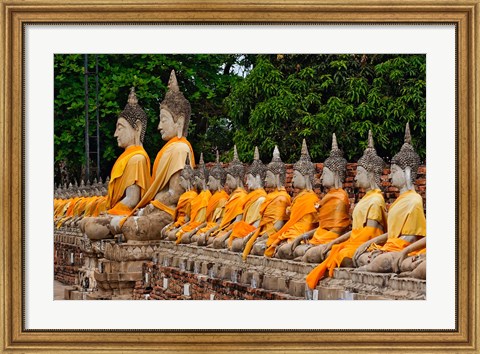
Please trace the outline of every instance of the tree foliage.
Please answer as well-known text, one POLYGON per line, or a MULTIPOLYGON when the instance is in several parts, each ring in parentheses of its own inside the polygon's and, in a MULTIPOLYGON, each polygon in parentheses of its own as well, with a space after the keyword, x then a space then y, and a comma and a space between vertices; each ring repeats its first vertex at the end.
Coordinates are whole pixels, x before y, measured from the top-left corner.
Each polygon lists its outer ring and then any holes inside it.
POLYGON ((261 55, 257 60, 249 75, 235 86, 226 101, 227 111, 235 127, 234 140, 246 158, 251 153, 251 146, 258 145, 263 157, 267 159, 277 143, 285 160, 292 162, 298 160, 302 139, 306 138, 313 161, 322 161, 329 155, 332 133, 336 133, 337 139, 348 160, 358 159, 362 154, 367 142, 368 130, 372 130, 378 154, 388 160, 398 151, 403 143, 405 124, 410 121, 414 145, 421 156, 425 159, 426 104, 425 89, 426 59, 423 55, 261 55))
MULTIPOLYGON (((336 133, 339 144, 350 162, 362 156, 369 128, 373 131, 377 152, 388 161, 402 146, 405 122, 410 122, 414 144, 421 157, 425 158, 426 110, 426 55, 248 55, 218 54, 145 55, 98 55, 99 78, 98 105, 100 128, 101 175, 105 179, 120 151, 113 136, 116 120, 126 103, 130 87, 135 86, 139 101, 149 118, 144 146, 152 160, 164 143, 157 131, 159 105, 165 94, 170 71, 175 68, 180 87, 193 107, 188 137, 198 158, 200 152, 204 152, 206 161, 212 161, 217 147, 224 161, 231 159, 233 143, 237 144, 242 161, 252 161, 254 145, 258 145, 263 161, 269 162, 274 145, 278 144, 284 161, 291 162, 298 160, 302 138, 306 138, 313 161, 324 161, 330 150, 332 133, 336 133)), ((70 179, 82 177, 85 166, 84 131, 85 121, 84 55, 58 55, 54 59, 55 81, 55 138, 55 182, 61 182, 60 166, 65 163, 70 179)), ((95 136, 95 75, 88 75, 89 91, 90 136, 95 136)), ((89 72, 95 72, 95 55, 89 55, 89 72)), ((96 142, 92 137, 90 144, 94 150, 96 142)))

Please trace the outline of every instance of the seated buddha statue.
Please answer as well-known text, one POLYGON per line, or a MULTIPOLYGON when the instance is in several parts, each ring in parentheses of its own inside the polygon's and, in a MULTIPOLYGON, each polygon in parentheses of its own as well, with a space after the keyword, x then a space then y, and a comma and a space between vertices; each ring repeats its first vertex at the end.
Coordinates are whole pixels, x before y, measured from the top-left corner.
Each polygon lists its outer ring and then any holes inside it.
MULTIPOLYGON (((350 225, 350 203, 347 192, 342 187, 343 181, 345 177, 347 161, 343 157, 343 153, 338 147, 335 134, 333 134, 332 141, 332 148, 329 157, 325 160, 321 178, 322 186, 328 191, 320 201, 318 211, 318 217, 319 227, 316 229, 297 237, 291 244, 293 257, 299 259, 305 255, 304 261, 313 263, 319 262, 317 254, 320 254, 321 247, 314 247, 320 245, 324 245, 342 235, 350 225)), ((292 252, 283 252, 287 254, 292 252)))
POLYGON ((118 225, 119 220, 131 212, 150 187, 150 160, 142 144, 145 134, 147 122, 147 116, 139 104, 134 90, 132 87, 126 107, 120 114, 117 120, 114 136, 117 140, 118 146, 125 150, 118 158, 112 168, 105 205, 106 213, 96 217, 86 217, 79 224, 80 229, 92 240, 98 240, 112 237, 120 232, 118 225))
POLYGON ((224 207, 224 214, 221 219, 220 223, 207 230, 199 231, 198 234, 197 245, 211 245, 220 231, 221 233, 234 222, 242 219, 243 211, 246 200, 247 193, 243 186, 243 180, 245 172, 245 168, 243 164, 239 159, 237 149, 235 144, 234 149, 234 156, 227 169, 226 174, 226 186, 232 191, 224 207))
POLYGON ((163 228, 161 234, 162 238, 168 238, 173 232, 173 237, 175 237, 176 231, 189 220, 191 207, 190 203, 192 199, 198 195, 197 191, 195 187, 194 172, 190 164, 190 157, 188 153, 187 156, 184 169, 181 172, 179 182, 181 186, 185 191, 180 197, 173 217, 174 221, 163 228))
POLYGON ((200 156, 200 160, 195 172, 195 181, 197 188, 200 192, 196 197, 191 200, 191 204, 189 221, 180 227, 176 232, 173 239, 178 244, 181 240, 184 233, 192 231, 197 227, 205 222, 206 220, 207 209, 208 203, 212 195, 211 191, 207 187, 208 171, 205 166, 203 159, 203 152, 200 156))
MULTIPOLYGON (((390 178, 393 186, 398 188, 400 192, 399 197, 390 205, 387 222, 388 232, 372 239, 361 245, 356 251, 353 259, 355 264, 359 269, 374 272, 393 272, 398 262, 398 251, 402 251, 412 244, 426 246, 426 241, 419 242, 426 237, 426 222, 422 197, 415 191, 414 184, 420 160, 411 143, 411 137, 409 127, 407 122, 405 136, 405 141, 400 151, 392 158, 390 178)), ((422 251, 422 246, 416 250, 417 253, 422 251)))
POLYGON ((189 153, 191 166, 195 166, 193 150, 186 137, 188 130, 191 112, 190 104, 180 91, 174 70, 172 70, 168 85, 168 89, 164 99, 160 104, 160 112, 158 129, 162 138, 166 143, 158 153, 154 162, 152 174, 152 183, 132 212, 129 213, 127 218, 123 218, 119 224, 126 240, 139 241, 155 240, 161 238, 161 231, 165 226, 173 221, 173 216, 180 196, 184 191, 179 182, 181 170, 185 167, 185 159, 189 153))
POLYGON ((212 195, 208 202, 206 210, 206 221, 191 230, 184 233, 181 237, 181 243, 187 244, 190 243, 196 243, 198 240, 198 235, 203 233, 211 229, 220 223, 224 213, 224 207, 229 197, 228 193, 224 190, 223 186, 225 182, 226 174, 220 162, 218 150, 216 151, 216 163, 211 169, 209 173, 207 185, 212 195))
POLYGON ((288 220, 279 231, 269 236, 266 243, 267 248, 264 254, 267 257, 274 257, 286 259, 291 258, 291 254, 285 254, 284 252, 291 252, 291 247, 281 247, 284 245, 292 242, 298 236, 316 228, 318 226, 316 204, 319 203, 319 198, 312 189, 313 181, 315 170, 314 164, 311 161, 305 139, 302 144, 302 150, 300 159, 294 164, 293 168, 294 172, 292 181, 294 188, 301 190, 293 200, 290 209, 286 209, 289 216, 288 220))
MULTIPOLYGON (((320 250, 320 264, 309 273, 307 277, 307 284, 310 289, 314 289, 318 283, 325 275, 328 269, 328 276, 332 277, 335 267, 353 267, 352 258, 357 248, 366 241, 384 233, 387 226, 386 219, 387 221, 386 207, 383 195, 380 188, 381 178, 385 164, 383 160, 378 156, 374 147, 372 134, 370 130, 368 141, 368 145, 364 152, 363 156, 358 160, 355 181, 356 186, 366 192, 362 198, 355 206, 352 215, 352 230, 324 245, 317 246, 320 250)), ((310 261, 306 254, 303 260, 310 261)))
MULTIPOLYGON (((267 195, 263 203, 260 208, 260 222, 257 228, 249 233, 243 240, 242 247, 244 247, 242 257, 245 260, 249 254, 263 256, 266 249, 266 242, 269 236, 280 230, 288 219, 286 212, 291 203, 291 198, 285 189, 286 168, 280 157, 280 153, 277 146, 275 146, 272 160, 267 166, 265 178, 265 187, 271 190, 267 195)), ((240 247, 235 245, 235 240, 231 250, 236 251, 235 247, 240 247)))
MULTIPOLYGON (((247 171, 246 176, 246 182, 249 190, 244 207, 243 215, 241 220, 234 223, 230 226, 230 230, 226 233, 224 237, 227 241, 228 248, 232 251, 239 252, 243 250, 244 239, 249 233, 254 231, 259 226, 261 218, 260 209, 266 198, 267 193, 265 191, 263 187, 263 182, 266 172, 266 167, 260 159, 258 148, 255 146, 254 159, 247 171)), ((217 242, 221 242, 219 238, 217 242)))

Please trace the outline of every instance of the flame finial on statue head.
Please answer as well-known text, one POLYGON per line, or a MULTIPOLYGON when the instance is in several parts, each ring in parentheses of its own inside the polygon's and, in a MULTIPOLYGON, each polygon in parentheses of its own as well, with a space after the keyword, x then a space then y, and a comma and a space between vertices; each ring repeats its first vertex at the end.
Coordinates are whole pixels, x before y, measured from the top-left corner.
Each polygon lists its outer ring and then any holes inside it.
POLYGON ((419 155, 415 152, 413 147, 411 143, 412 139, 408 122, 406 125, 405 132, 404 143, 401 148, 399 152, 392 158, 391 163, 399 166, 404 171, 406 167, 410 167, 411 172, 410 174, 411 178, 411 182, 414 183, 416 179, 417 171, 420 164, 420 159, 419 155))
POLYGON ((368 172, 373 174, 376 183, 379 188, 381 185, 381 177, 383 173, 383 169, 385 165, 385 163, 382 158, 378 156, 374 147, 373 136, 372 132, 373 131, 369 130, 368 137, 368 145, 363 154, 361 158, 358 160, 357 165, 364 168, 368 172))
POLYGON ((225 171, 220 162, 219 152, 217 148, 216 150, 216 161, 214 166, 212 167, 210 171, 210 175, 214 177, 215 179, 220 180, 222 185, 225 183, 226 172, 225 171))
POLYGON ((346 174, 346 167, 347 161, 343 157, 343 152, 339 149, 335 133, 332 133, 332 148, 329 156, 324 163, 324 167, 326 167, 333 172, 337 173, 340 182, 343 182, 346 174))
POLYGON ((297 171, 305 177, 310 179, 310 181, 313 185, 314 174, 315 172, 315 168, 311 160, 308 149, 305 138, 303 139, 300 159, 294 164, 293 169, 297 171))
POLYGON ((169 78, 168 85, 168 90, 175 92, 180 92, 179 86, 178 83, 175 72, 175 70, 172 70, 169 78))
POLYGON ((244 177, 245 172, 245 168, 242 162, 239 160, 238 153, 236 145, 234 145, 234 155, 232 160, 227 170, 227 173, 242 180, 244 177))
POLYGON ((141 121, 141 127, 142 127, 140 135, 140 142, 143 142, 145 136, 147 124, 147 116, 145 112, 138 103, 138 99, 136 95, 135 88, 131 87, 129 95, 127 101, 127 103, 123 111, 119 114, 119 118, 124 118, 133 128, 137 128, 137 121, 141 121))
POLYGON ((278 175, 280 179, 280 182, 282 186, 285 184, 286 174, 286 169, 285 165, 281 159, 279 150, 277 144, 274 149, 272 158, 271 162, 267 165, 267 170, 273 173, 274 175, 278 175))
POLYGON ((247 172, 247 174, 250 174, 255 177, 258 175, 260 176, 262 183, 264 179, 266 172, 266 167, 260 159, 258 147, 256 145, 254 153, 254 159, 252 163, 247 172))
POLYGON ((138 99, 136 95, 135 88, 136 87, 131 87, 127 102, 128 102, 128 104, 133 106, 138 104, 138 99))

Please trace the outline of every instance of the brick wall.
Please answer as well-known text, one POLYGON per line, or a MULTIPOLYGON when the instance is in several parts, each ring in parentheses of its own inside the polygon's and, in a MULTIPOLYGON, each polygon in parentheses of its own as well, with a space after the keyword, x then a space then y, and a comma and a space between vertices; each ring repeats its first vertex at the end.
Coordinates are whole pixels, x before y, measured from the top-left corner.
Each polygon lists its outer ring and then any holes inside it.
POLYGON ((204 274, 197 274, 185 271, 175 267, 167 267, 151 262, 145 262, 143 269, 143 281, 137 281, 133 294, 133 298, 137 300, 143 299, 154 300, 210 300, 212 296, 216 300, 291 300, 304 299, 302 298, 291 296, 285 293, 275 292, 240 283, 218 278, 210 277, 204 274), (189 294, 185 296, 185 284, 189 284, 189 294), (167 288, 164 288, 164 279, 168 279, 168 283, 167 288))
POLYGON ((60 242, 54 242, 54 279, 64 284, 71 285, 75 285, 78 281, 78 270, 83 264, 83 255, 78 246, 71 244, 64 243, 60 242))

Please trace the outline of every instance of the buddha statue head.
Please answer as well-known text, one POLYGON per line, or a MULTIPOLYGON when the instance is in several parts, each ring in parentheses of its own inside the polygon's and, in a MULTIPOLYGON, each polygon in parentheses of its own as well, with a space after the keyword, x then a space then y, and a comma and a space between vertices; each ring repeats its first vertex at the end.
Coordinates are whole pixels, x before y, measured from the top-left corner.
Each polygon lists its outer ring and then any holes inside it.
POLYGON ((199 162, 194 171, 194 175, 195 183, 198 189, 200 190, 204 190, 206 189, 206 185, 208 178, 208 171, 205 165, 203 157, 203 153, 201 153, 200 156, 199 162))
POLYGON ((254 159, 252 163, 247 170, 246 174, 247 178, 247 185, 250 190, 258 189, 263 187, 263 181, 265 177, 266 172, 266 168, 260 159, 259 154, 258 147, 255 147, 254 155, 254 159))
POLYGON ((278 146, 275 146, 273 153, 272 161, 267 165, 267 169, 265 179, 265 186, 269 188, 275 188, 279 189, 284 187, 286 176, 286 168, 284 163, 282 162, 279 151, 278 146))
POLYGON ((188 101, 180 91, 174 70, 172 70, 168 84, 168 89, 164 99, 160 104, 160 121, 158 127, 163 140, 167 141, 175 137, 181 138, 187 136, 191 112, 191 107, 188 101))
POLYGON ((332 138, 332 146, 329 157, 325 160, 322 174, 321 179, 322 185, 327 188, 331 188, 332 187, 336 189, 341 188, 346 174, 346 167, 347 161, 343 157, 343 153, 338 147, 335 133, 333 133, 332 138))
POLYGON ((295 188, 303 189, 312 190, 315 169, 314 165, 311 161, 307 146, 305 139, 303 139, 302 145, 301 156, 299 160, 292 166, 294 171, 292 183, 295 188))
POLYGON ((232 191, 237 188, 243 188, 243 180, 245 172, 245 168, 243 164, 239 159, 236 145, 234 145, 234 156, 227 169, 226 174, 226 184, 232 191))
POLYGON ((225 183, 226 175, 226 173, 220 162, 218 149, 216 152, 216 162, 214 166, 210 169, 207 186, 212 191, 216 191, 221 189, 225 183))
POLYGON ((417 171, 421 160, 411 144, 411 136, 408 122, 406 125, 404 143, 398 153, 391 159, 391 172, 390 176, 392 183, 392 185, 400 189, 400 192, 408 190, 414 189, 414 183, 416 179, 417 171))
POLYGON ((194 182, 195 184, 194 177, 194 171, 191 166, 190 163, 190 155, 188 152, 187 155, 184 168, 181 170, 179 182, 182 187, 184 190, 188 190, 192 189, 194 182))
POLYGON ((380 189, 381 182, 381 178, 385 164, 382 158, 378 156, 374 147, 373 136, 371 130, 369 130, 368 137, 368 143, 367 147, 364 151, 363 156, 358 160, 357 165, 357 170, 355 178, 355 182, 357 187, 365 189, 365 190, 380 189))
POLYGON ((125 149, 131 146, 141 146, 143 142, 147 124, 147 115, 138 103, 138 100, 134 88, 132 86, 127 103, 123 111, 119 114, 116 125, 114 136, 117 140, 118 146, 125 149))

